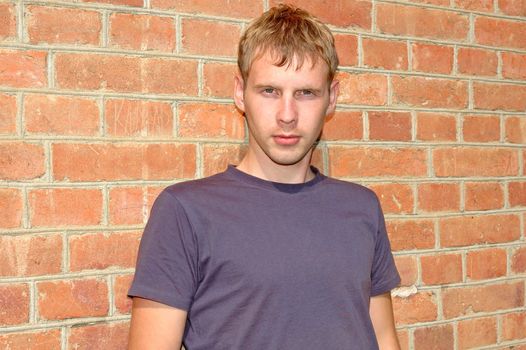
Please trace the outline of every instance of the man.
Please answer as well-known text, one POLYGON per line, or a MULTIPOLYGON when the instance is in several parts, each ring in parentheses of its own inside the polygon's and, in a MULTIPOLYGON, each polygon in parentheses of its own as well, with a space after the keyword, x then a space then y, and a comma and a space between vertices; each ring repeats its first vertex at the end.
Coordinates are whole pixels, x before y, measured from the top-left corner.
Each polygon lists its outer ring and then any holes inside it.
POLYGON ((215 349, 302 349, 399 349, 395 331, 389 291, 400 282, 394 265, 378 200, 372 192, 360 186, 326 177, 309 165, 314 145, 320 134, 326 116, 334 112, 338 93, 338 82, 333 79, 338 63, 333 38, 327 27, 303 10, 283 5, 268 11, 249 26, 240 41, 238 58, 239 74, 235 79, 235 104, 245 115, 249 132, 249 143, 246 155, 238 165, 212 177, 173 185, 164 190, 156 200, 141 243, 135 278, 129 293, 134 297, 130 335, 130 349, 177 349, 184 343, 188 350, 215 349))

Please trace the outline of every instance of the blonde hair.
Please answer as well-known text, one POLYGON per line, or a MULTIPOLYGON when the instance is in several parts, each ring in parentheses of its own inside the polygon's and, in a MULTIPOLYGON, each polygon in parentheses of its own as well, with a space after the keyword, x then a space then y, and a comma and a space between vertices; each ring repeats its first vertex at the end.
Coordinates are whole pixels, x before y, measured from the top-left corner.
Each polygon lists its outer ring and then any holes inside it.
POLYGON ((279 67, 296 63, 296 69, 300 69, 307 58, 312 64, 316 64, 320 59, 327 64, 329 71, 327 81, 331 82, 338 66, 338 59, 332 34, 327 26, 306 11, 296 7, 283 4, 272 8, 250 23, 240 40, 238 50, 238 66, 244 81, 247 80, 252 63, 257 59, 268 53, 276 60, 275 64, 279 67))

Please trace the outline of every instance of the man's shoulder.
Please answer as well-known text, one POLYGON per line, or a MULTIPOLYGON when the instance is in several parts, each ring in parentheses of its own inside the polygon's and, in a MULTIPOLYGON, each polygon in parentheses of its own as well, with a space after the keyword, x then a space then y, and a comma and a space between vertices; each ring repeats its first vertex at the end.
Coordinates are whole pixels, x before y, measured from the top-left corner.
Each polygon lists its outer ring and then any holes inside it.
POLYGON ((378 202, 378 198, 374 191, 360 184, 353 182, 338 179, 330 177, 326 177, 323 190, 328 195, 333 196, 335 200, 358 202, 364 203, 364 205, 368 204, 376 206, 378 202))

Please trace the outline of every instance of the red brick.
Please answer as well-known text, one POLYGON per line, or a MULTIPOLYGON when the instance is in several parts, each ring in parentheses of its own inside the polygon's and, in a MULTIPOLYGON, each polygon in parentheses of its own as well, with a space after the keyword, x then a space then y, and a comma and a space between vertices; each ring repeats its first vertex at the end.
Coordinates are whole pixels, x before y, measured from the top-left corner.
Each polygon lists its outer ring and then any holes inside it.
POLYGON ((450 74, 453 66, 453 59, 454 51, 452 47, 419 43, 414 43, 412 46, 412 66, 413 70, 433 73, 450 74))
POLYGON ((498 148, 483 148, 466 147, 462 148, 438 148, 433 151, 433 165, 436 176, 442 177, 453 176, 513 176, 518 174, 518 155, 516 151, 512 149, 498 148))
POLYGON ((456 211, 458 211, 460 206, 460 188, 458 184, 454 183, 424 183, 418 185, 418 209, 425 212, 456 211))
POLYGON ((512 256, 511 259, 511 268, 512 272, 517 274, 526 273, 526 247, 520 247, 514 251, 512 256))
POLYGON ((523 0, 499 0, 498 2, 498 6, 501 12, 507 15, 525 17, 526 15, 526 2, 523 0))
POLYGON ((120 48, 145 51, 149 50, 171 52, 175 50, 176 33, 174 18, 145 15, 140 15, 125 13, 112 13, 109 19, 110 23, 109 41, 111 46, 120 48))
POLYGON ((467 115, 463 117, 463 124, 462 128, 464 141, 473 142, 498 142, 500 139, 500 117, 493 115, 467 115))
POLYGON ((17 50, 0 50, 0 67, 3 67, 0 71, 0 86, 5 86, 19 88, 39 88, 47 86, 47 53, 39 51, 17 50))
POLYGON ((93 325, 72 327, 70 331, 67 343, 68 343, 67 350, 86 350, 95 349, 102 350, 127 349, 129 325, 129 322, 121 322, 119 323, 102 323, 93 325))
POLYGON ((440 220, 441 244, 443 247, 464 246, 487 243, 498 243, 514 241, 520 238, 520 222, 518 216, 509 214, 510 215, 492 215, 468 216, 444 218, 440 220))
POLYGON ((394 112, 372 111, 368 113, 369 125, 369 140, 395 141, 410 141, 412 137, 412 118, 410 112, 394 112))
POLYGON ((155 200, 166 186, 148 186, 146 190, 146 198, 147 214, 149 214, 152 208, 153 204, 155 200))
POLYGON ((57 87, 61 88, 79 90, 100 90, 111 91, 197 95, 197 65, 195 61, 173 59, 153 58, 142 58, 118 55, 61 53, 56 55, 56 75, 57 87))
POLYGON ((416 136, 418 140, 427 141, 456 141, 456 119, 455 115, 421 112, 417 113, 417 132, 416 136))
POLYGON ((96 101, 92 99, 53 95, 27 95, 24 100, 25 127, 27 132, 37 134, 68 135, 97 135, 100 127, 99 122, 99 109, 96 101))
POLYGON ((502 73, 503 77, 507 78, 516 79, 526 80, 526 54, 520 54, 508 52, 502 52, 502 73))
POLYGON ((373 190, 377 195, 381 203, 381 207, 385 213, 409 213, 413 212, 414 198, 411 186, 404 184, 387 183, 389 184, 372 184, 368 187, 373 190))
POLYGON ((245 127, 244 118, 232 104, 216 104, 196 103, 180 104, 178 110, 178 135, 182 137, 193 138, 207 138, 226 139, 243 140, 245 136, 245 127))
POLYGON ((446 6, 446 7, 450 6, 450 1, 448 0, 412 0, 411 2, 415 3, 424 4, 430 4, 440 6, 446 6))
POLYGON ((493 182, 493 183, 482 182, 478 183, 474 182, 465 184, 465 210, 484 210, 499 209, 504 206, 504 194, 503 189, 500 183, 493 182))
MULTIPOLYGON (((366 29, 370 29, 372 20, 371 17, 372 7, 371 2, 367 1, 353 0, 335 0, 328 2, 325 0, 288 0, 286 3, 292 4, 302 8, 310 12, 325 23, 331 24, 340 27, 358 27, 366 29)), ((285 2, 285 1, 275 0, 270 0, 270 6, 275 6, 276 4, 285 2)))
POLYGON ((355 104, 379 106, 387 104, 387 77, 383 75, 367 73, 355 74, 351 74, 344 72, 338 73, 336 78, 340 83, 340 93, 338 102, 344 104, 355 104))
POLYGON ((39 320, 60 320, 79 317, 102 316, 107 315, 109 310, 108 295, 108 286, 104 280, 89 278, 91 279, 83 279, 56 281, 47 281, 37 282, 37 303, 39 320))
POLYGON ((190 144, 155 144, 150 143, 146 144, 54 144, 52 148, 53 156, 53 173, 56 180, 83 181, 126 180, 159 180, 163 179, 170 180, 177 178, 191 178, 195 176, 196 166, 195 162, 196 152, 195 146, 190 144))
POLYGON ((207 14, 231 17, 244 18, 251 18, 256 17, 263 12, 263 2, 256 0, 219 0, 207 2, 208 1, 182 0, 151 0, 151 4, 152 8, 169 9, 178 12, 182 12, 200 14, 207 14))
POLYGON ((110 224, 119 225, 124 225, 143 224, 143 211, 145 208, 143 188, 139 187, 115 187, 110 189, 109 194, 109 220, 110 224))
POLYGON ((478 280, 495 278, 505 276, 507 268, 507 255, 505 250, 498 248, 492 248, 488 249, 468 251, 466 260, 467 266, 467 277, 472 280, 478 280))
POLYGON ((508 186, 509 200, 511 208, 512 207, 522 206, 526 206, 526 182, 510 182, 508 186))
POLYGON ((144 6, 143 0, 81 0, 82 2, 95 3, 100 3, 114 5, 121 5, 125 6, 142 7, 144 6))
POLYGON ((392 78, 393 90, 393 103, 399 105, 405 105, 429 108, 437 107, 442 108, 457 108, 459 109, 467 107, 468 99, 468 84, 464 81, 432 78, 414 77, 403 77, 395 76, 392 78))
POLYGON ((334 34, 335 45, 337 52, 340 66, 354 66, 358 64, 358 38, 356 35, 342 34, 338 34, 334 34))
POLYGON ((15 4, 6 3, 2 3, 0 6, 0 40, 6 40, 4 39, 14 38, 16 35, 16 9, 15 4))
POLYGON ((17 142, 2 142, 0 145, 0 179, 5 180, 18 180, 16 181, 35 179, 44 175, 45 171, 45 158, 44 149, 41 145, 17 142))
POLYGON ((505 47, 522 49, 526 49, 526 23, 521 21, 515 21, 500 19, 479 16, 475 20, 475 34, 476 42, 480 44, 498 47, 505 47))
POLYGON ((470 349, 482 346, 496 344, 497 340, 497 324, 496 319, 492 317, 482 318, 463 320, 458 322, 458 349, 470 349))
POLYGON ((31 236, 27 235, 17 236, 6 236, 0 237, 0 245, 2 248, 0 251, 0 276, 18 276, 22 277, 60 273, 62 265, 62 236, 58 234, 31 236))
POLYGON ((454 348, 454 333, 453 328, 451 324, 445 324, 443 325, 431 326, 424 328, 419 328, 414 331, 414 350, 450 350, 454 348))
POLYGON ((493 76, 497 75, 498 59, 496 52, 487 50, 472 48, 459 48, 457 57, 458 65, 458 72, 462 74, 484 76, 493 76))
POLYGON ((520 85, 474 82, 474 104, 477 109, 501 110, 518 111, 523 112, 526 108, 526 86, 520 85))
POLYGON ((102 194, 99 189, 67 188, 54 188, 52 189, 34 189, 29 191, 30 221, 32 227, 47 226, 51 227, 62 226, 99 225, 102 219, 102 194))
POLYGON ((423 322, 433 321, 437 319, 437 303, 436 296, 431 292, 418 292, 418 293, 405 298, 397 297, 393 298, 393 309, 397 325, 413 324, 423 322))
POLYGON ((168 137, 173 135, 173 114, 171 104, 167 102, 138 100, 108 99, 105 105, 106 131, 108 135, 122 137, 144 137, 148 138, 153 137, 168 137))
MULTIPOLYGON (((20 190, 16 189, 4 188, 0 188, 0 228, 17 228, 21 226, 22 221, 23 207, 23 203, 22 194, 20 190)), ((0 270, 1 272, 1 265, 0 270)))
POLYGON ((434 225, 432 221, 428 220, 388 220, 386 223, 388 235, 391 245, 392 251, 423 249, 432 249, 435 245, 435 240, 434 225))
POLYGON ((15 284, 0 284, 0 326, 5 326, 16 325, 26 323, 29 321, 30 294, 29 289, 27 284, 15 284))
POLYGON ((29 5, 26 10, 26 24, 30 43, 54 43, 99 45, 102 26, 102 17, 101 12, 76 9, 72 8, 62 8, 54 7, 29 5))
POLYGON ((29 349, 48 350, 53 350, 60 349, 61 345, 61 333, 60 329, 52 329, 50 330, 35 331, 16 333, 8 333, 0 335, 0 348, 11 350, 25 350, 29 349))
POLYGON ((513 143, 521 143, 526 144, 526 118, 522 117, 509 117, 505 119, 506 141, 513 143))
POLYGON ((420 259, 422 272, 422 282, 427 285, 436 285, 462 282, 462 258, 460 254, 455 254, 446 254, 422 256, 420 259))
POLYGON ((526 339, 526 311, 521 312, 505 314, 502 317, 502 340, 511 340, 526 339))
POLYGON ((222 144, 206 144, 203 149, 203 158, 202 162, 203 170, 203 176, 209 176, 225 170, 228 164, 238 165, 246 152, 246 146, 239 144, 230 144, 226 145, 222 144))
POLYGON ((450 318, 474 314, 482 312, 489 312, 513 308, 524 307, 524 283, 521 281, 516 283, 487 285, 479 286, 444 289, 442 292, 443 304, 443 313, 446 318, 450 318))
POLYGON ((363 61, 365 66, 376 68, 382 68, 392 70, 407 70, 408 66, 408 61, 407 57, 408 55, 407 44, 404 42, 400 42, 380 39, 364 38, 362 42, 363 48, 363 61))
POLYGON ((376 25, 380 32, 389 34, 413 36, 438 39, 442 39, 462 41, 466 40, 469 32, 469 21, 467 16, 452 12, 435 9, 429 9, 396 4, 381 3, 376 7, 377 13, 377 18, 376 25))
POLYGON ((363 138, 363 121, 362 112, 356 111, 351 111, 339 110, 327 118, 324 125, 322 135, 322 140, 333 141, 358 140, 363 138))
POLYGON ((222 23, 206 20, 188 18, 182 20, 182 51, 189 54, 206 55, 229 56, 233 57, 237 55, 237 44, 241 35, 241 30, 240 25, 228 23, 222 23))
POLYGON ((114 292, 113 290, 115 308, 119 314, 128 314, 131 312, 132 300, 126 295, 131 285, 133 278, 133 274, 128 275, 124 275, 116 276, 113 284, 114 292))
POLYGON ((401 279, 400 286, 410 286, 416 283, 418 278, 418 270, 416 258, 412 256, 395 256, 395 263, 398 271, 400 275, 401 279))
POLYGON ((129 268, 134 267, 136 260, 136 255, 140 239, 140 233, 113 233, 98 233, 69 236, 70 258, 70 271, 93 270, 100 270, 110 268, 129 268))
POLYGON ((352 147, 334 146, 329 148, 329 168, 331 176, 340 177, 357 177, 380 176, 425 176, 427 173, 427 156, 425 150, 417 148, 391 148, 369 147, 352 147))
POLYGON ((238 69, 236 65, 232 64, 218 63, 211 62, 209 63, 205 63, 203 67, 203 93, 207 96, 212 96, 226 98, 232 98, 234 89, 234 77, 238 69))
POLYGON ((12 95, 4 94, 0 94, 0 134, 16 134, 17 112, 17 103, 16 96, 12 95))
POLYGON ((493 0, 455 0, 456 7, 463 9, 484 12, 493 12, 493 0))
POLYGON ((397 329, 397 335, 401 349, 402 350, 408 350, 410 349, 409 340, 409 334, 408 330, 401 330, 397 329))

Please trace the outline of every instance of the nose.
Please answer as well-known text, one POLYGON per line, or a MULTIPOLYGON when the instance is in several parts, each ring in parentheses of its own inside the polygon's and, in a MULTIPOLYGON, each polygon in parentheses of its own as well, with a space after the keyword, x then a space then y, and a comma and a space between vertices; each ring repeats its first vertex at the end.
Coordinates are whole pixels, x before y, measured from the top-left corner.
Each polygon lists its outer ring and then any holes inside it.
POLYGON ((297 122, 298 116, 296 102, 293 97, 283 96, 281 100, 280 107, 277 117, 278 119, 278 124, 286 131, 295 128, 297 122))

